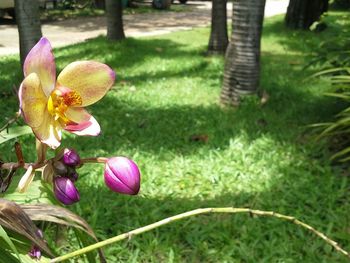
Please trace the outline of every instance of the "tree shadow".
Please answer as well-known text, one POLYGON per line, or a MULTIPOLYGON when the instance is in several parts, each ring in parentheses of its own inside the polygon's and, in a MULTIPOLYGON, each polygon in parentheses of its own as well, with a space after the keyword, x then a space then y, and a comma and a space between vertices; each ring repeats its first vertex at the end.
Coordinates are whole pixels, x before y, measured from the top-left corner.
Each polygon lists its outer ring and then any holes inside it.
MULTIPOLYGON (((99 178, 86 178, 87 184, 83 182, 79 186, 81 201, 74 209, 85 215, 87 220, 103 239, 149 224, 173 215, 198 208, 211 207, 246 207, 277 212, 293 216, 307 223, 336 240, 346 249, 350 249, 346 232, 350 219, 346 212, 350 209, 349 204, 346 200, 347 193, 346 186, 350 182, 346 178, 336 177, 326 169, 322 171, 315 165, 313 169, 309 166, 297 165, 292 170, 282 164, 275 172, 275 177, 270 178, 263 192, 247 188, 239 190, 232 184, 227 184, 224 177, 213 183, 210 190, 200 192, 202 182, 206 185, 208 178, 204 175, 198 175, 199 181, 189 182, 186 176, 178 178, 179 184, 189 184, 188 188, 182 188, 174 185, 174 191, 166 193, 164 188, 157 189, 159 183, 148 174, 144 174, 140 197, 133 197, 114 194, 105 187, 99 178), (224 190, 219 187, 224 184, 224 190)), ((320 239, 304 229, 290 223, 271 218, 257 218, 252 215, 221 215, 200 216, 169 225, 115 245, 106 249, 109 259, 115 262, 122 259, 127 260, 140 249, 137 254, 141 258, 147 258, 147 262, 159 262, 159 257, 166 261, 170 256, 167 251, 172 248, 177 255, 176 262, 214 262, 219 258, 229 261, 236 259, 251 262, 261 259, 269 261, 282 260, 312 262, 347 262, 345 257, 333 250, 320 239)), ((82 176, 91 177, 87 168, 82 176)), ((178 176, 174 170, 168 177, 178 176)))
MULTIPOLYGON (((263 136, 270 136, 277 142, 300 143, 294 135, 307 129, 306 125, 327 120, 343 105, 310 89, 314 82, 298 83, 295 79, 299 80, 311 73, 310 71, 302 71, 302 64, 295 65, 289 61, 299 60, 299 56, 288 54, 262 53, 262 72, 261 85, 270 95, 270 99, 266 105, 262 106, 254 99, 243 103, 239 109, 227 109, 220 107, 218 103, 207 105, 196 104, 192 105, 180 103, 155 107, 139 101, 119 99, 119 92, 123 92, 133 84, 142 88, 129 93, 145 92, 142 87, 147 82, 155 82, 167 88, 164 80, 169 81, 184 77, 197 79, 208 84, 218 100, 222 77, 222 70, 213 70, 212 59, 201 56, 200 51, 189 49, 185 45, 169 39, 127 39, 118 43, 112 43, 101 37, 87 42, 55 50, 56 60, 58 64, 58 74, 65 65, 75 60, 96 60, 106 63, 117 70, 117 86, 99 103, 90 108, 101 124, 103 132, 98 141, 91 138, 79 138, 89 143, 77 145, 75 139, 68 137, 66 143, 76 146, 78 150, 86 150, 84 145, 101 148, 110 153, 115 151, 116 144, 120 150, 132 146, 146 152, 159 153, 160 150, 173 151, 183 154, 192 154, 203 148, 225 148, 229 146, 229 141, 237 136, 244 134, 252 141, 263 136), (176 58, 185 61, 198 61, 180 67, 156 68, 150 73, 150 68, 146 66, 136 71, 129 70, 156 58, 160 61, 171 61, 176 58), (125 86, 122 85, 122 81, 131 82, 125 86), (200 139, 208 136, 208 141, 200 139), (109 144, 112 139, 115 144, 109 144)), ((12 108, 11 114, 16 111, 18 107, 16 98, 11 99, 12 93, 7 89, 14 81, 20 83, 21 75, 18 69, 18 60, 10 59, 0 62, 0 68, 12 69, 0 75, 0 83, 6 99, 2 105, 4 113, 12 108)), ((162 99, 158 97, 154 100, 162 99)))
POLYGON ((281 15, 276 16, 271 18, 264 23, 263 33, 263 37, 269 38, 273 38, 279 43, 283 45, 288 52, 298 51, 299 52, 303 52, 305 56, 315 55, 315 51, 319 50, 325 42, 340 36, 345 37, 349 35, 347 28, 350 26, 350 17, 348 13, 344 12, 338 12, 332 11, 331 15, 326 15, 323 20, 327 24, 327 28, 323 31, 319 32, 315 31, 299 30, 288 29, 285 25, 281 15))

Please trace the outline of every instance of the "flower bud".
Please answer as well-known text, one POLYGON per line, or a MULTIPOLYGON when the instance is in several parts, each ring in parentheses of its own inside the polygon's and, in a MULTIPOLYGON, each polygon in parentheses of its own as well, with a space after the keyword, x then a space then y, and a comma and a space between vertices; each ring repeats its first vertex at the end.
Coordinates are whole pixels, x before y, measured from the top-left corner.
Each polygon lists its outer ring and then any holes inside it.
POLYGON ((78 191, 74 184, 69 178, 63 177, 56 177, 54 180, 54 192, 57 199, 61 202, 66 205, 69 205, 79 201, 80 200, 80 196, 78 191))
POLYGON ((41 257, 41 252, 39 248, 35 245, 34 244, 31 248, 31 249, 28 254, 31 258, 34 258, 39 260, 41 257))
POLYGON ((70 149, 66 148, 65 147, 62 159, 63 163, 69 166, 76 166, 80 164, 80 157, 74 149, 70 149))
POLYGON ((75 167, 67 166, 67 173, 64 175, 61 176, 69 178, 72 182, 76 182, 77 181, 79 176, 77 172, 76 171, 75 167))
POLYGON ((109 159, 106 163, 104 174, 104 179, 107 186, 113 191, 124 194, 135 195, 139 192, 140 186, 140 172, 137 166, 133 161, 128 159, 124 157, 114 157, 109 159))
MULTIPOLYGON (((35 258, 39 260, 41 257, 41 250, 36 245, 33 245, 32 244, 31 249, 28 253, 29 256, 33 258, 35 258)), ((39 228, 37 231, 38 238, 39 236, 42 240, 43 238, 43 233, 39 228)))
POLYGON ((61 161, 53 161, 52 165, 53 167, 54 173, 57 175, 66 175, 68 173, 68 169, 65 164, 61 161))
POLYGON ((69 175, 69 179, 74 182, 76 182, 77 181, 79 176, 77 172, 73 171, 75 172, 70 173, 69 175))

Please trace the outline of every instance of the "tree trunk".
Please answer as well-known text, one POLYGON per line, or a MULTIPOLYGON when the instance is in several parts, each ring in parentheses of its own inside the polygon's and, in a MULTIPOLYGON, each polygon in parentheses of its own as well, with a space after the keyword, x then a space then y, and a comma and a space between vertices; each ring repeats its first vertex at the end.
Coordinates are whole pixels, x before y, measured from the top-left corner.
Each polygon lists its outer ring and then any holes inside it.
POLYGON ((125 36, 123 27, 122 8, 122 4, 121 0, 106 0, 106 6, 107 28, 107 38, 110 40, 120 40, 125 39, 125 36))
POLYGON ((328 0, 290 0, 289 4, 285 18, 285 22, 287 27, 295 29, 308 29, 314 22, 318 20, 322 14, 328 10, 328 0))
POLYGON ((94 3, 95 7, 99 9, 105 9, 105 0, 95 0, 94 3))
POLYGON ((16 19, 18 28, 20 44, 20 54, 21 64, 23 65, 26 56, 33 46, 39 41, 42 36, 41 25, 40 21, 39 8, 39 2, 36 0, 29 1, 27 0, 15 0, 15 5, 16 19))
POLYGON ((212 2, 211 33, 209 42, 208 47, 208 54, 225 54, 226 49, 228 44, 227 23, 227 0, 213 0, 212 2))
POLYGON ((259 86, 260 70, 260 46, 264 14, 265 0, 233 0, 232 27, 232 35, 226 53, 223 85, 220 98, 222 103, 235 106, 239 105, 240 95, 247 94, 253 94, 257 92, 259 86))

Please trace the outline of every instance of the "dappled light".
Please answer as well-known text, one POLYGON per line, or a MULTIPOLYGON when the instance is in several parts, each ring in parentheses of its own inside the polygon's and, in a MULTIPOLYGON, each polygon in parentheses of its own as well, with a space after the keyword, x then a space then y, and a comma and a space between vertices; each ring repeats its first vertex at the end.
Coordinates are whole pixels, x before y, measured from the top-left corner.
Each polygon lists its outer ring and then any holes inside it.
MULTIPOLYGON (((62 137, 62 147, 73 149, 74 165, 64 163, 71 170, 79 169, 79 180, 74 180, 70 188, 74 198, 62 190, 69 179, 60 179, 59 193, 40 183, 39 175, 29 188, 25 203, 56 202, 55 197, 64 204, 76 203, 68 208, 86 220, 99 240, 103 240, 176 214, 197 208, 212 207, 241 207, 279 212, 306 222, 338 242, 340 246, 349 251, 349 173, 348 168, 330 161, 330 148, 327 141, 315 141, 315 133, 310 124, 328 122, 348 104, 323 94, 334 90, 330 80, 323 78, 308 78, 321 67, 308 64, 323 42, 343 31, 349 20, 349 12, 329 12, 326 18, 329 27, 321 32, 295 31, 284 27, 282 14, 265 19, 262 37, 260 87, 267 97, 265 103, 260 96, 243 97, 239 107, 224 107, 219 101, 224 72, 224 56, 206 56, 209 28, 198 28, 149 37, 130 37, 118 42, 111 42, 100 36, 80 43, 54 48, 57 72, 61 72, 71 61, 92 60, 106 64, 116 72, 116 81, 103 99, 87 108, 101 126, 101 134, 97 137, 81 137, 65 132, 62 137), (113 156, 124 156, 130 159, 118 159, 123 164, 116 168, 110 163, 113 156), (110 177, 117 182, 108 188, 105 184, 106 177, 110 177), (44 194, 34 197, 39 189, 44 194), (125 192, 130 195, 115 194, 112 190, 121 193, 125 192), (80 202, 76 192, 79 188, 80 202)), ((168 225, 125 241, 104 248, 106 259, 110 262, 254 262, 261 260, 268 262, 347 262, 345 257, 304 229, 276 219, 245 214, 216 214, 195 217, 168 225)), ((17 55, 0 57, 0 127, 6 124, 18 109, 18 100, 13 87, 18 88, 23 79, 21 68, 17 55)), ((80 248, 80 240, 75 230, 69 230, 60 246, 55 246, 56 228, 47 225, 50 246, 58 256, 80 248)), ((37 159, 33 134, 18 137, 26 161, 37 159)), ((13 150, 13 141, 0 144, 0 157, 5 163, 16 159, 17 152, 13 150)), ((15 202, 23 202, 22 196, 16 192, 17 183, 24 172, 22 168, 4 196, 15 202)), ((71 26, 78 31, 88 31, 100 25, 88 24, 71 26)), ((47 159, 63 162, 62 154, 50 151, 47 159)), ((135 23, 128 26, 147 32, 147 27, 135 23)), ((24 125, 28 120, 19 119, 16 124, 24 125)), ((198 14, 200 22, 203 14, 198 14)), ((169 24, 177 22, 169 19, 169 24)))

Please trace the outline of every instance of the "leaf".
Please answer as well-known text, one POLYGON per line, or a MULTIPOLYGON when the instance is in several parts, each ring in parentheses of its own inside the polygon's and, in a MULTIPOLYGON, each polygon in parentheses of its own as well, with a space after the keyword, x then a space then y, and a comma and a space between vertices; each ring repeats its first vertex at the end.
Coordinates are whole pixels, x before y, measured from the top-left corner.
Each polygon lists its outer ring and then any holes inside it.
POLYGON ((53 256, 52 252, 50 250, 42 238, 37 234, 39 230, 26 213, 22 209, 20 206, 13 202, 4 199, 0 199, 0 225, 15 232, 24 236, 37 246, 43 251, 47 253, 48 255, 53 256))
POLYGON ((12 250, 13 251, 16 253, 17 257, 21 263, 22 261, 20 257, 17 249, 11 240, 7 233, 1 225, 0 226, 0 238, 1 236, 4 240, 12 250))
MULTIPOLYGON (((350 151, 350 147, 348 147, 338 152, 331 157, 331 161, 332 160, 339 158, 339 157, 349 153, 350 151)), ((348 159, 349 158, 345 158, 344 160, 343 158, 343 161, 348 159)))
POLYGON ((12 254, 2 246, 0 248, 0 262, 3 263, 18 263, 18 259, 12 254))
POLYGON ((191 135, 189 140, 195 142, 200 142, 207 143, 209 139, 209 136, 206 134, 194 134, 196 135, 191 135))
POLYGON ((350 72, 350 68, 348 67, 343 67, 339 68, 334 68, 321 71, 314 74, 307 78, 307 79, 317 77, 322 75, 326 75, 332 73, 344 71, 350 72))
POLYGON ((28 126, 14 126, 16 127, 11 127, 6 130, 0 132, 0 144, 1 144, 7 141, 18 137, 24 135, 33 133, 30 127, 28 126))
MULTIPOLYGON (((94 232, 88 223, 84 219, 67 209, 62 207, 45 204, 24 204, 20 206, 26 213, 30 218, 31 220, 36 221, 47 221, 59 224, 73 227, 79 229, 83 231, 93 238, 97 242, 99 242, 94 232)), ((106 262, 103 253, 100 249, 99 252, 101 262, 106 262)))

